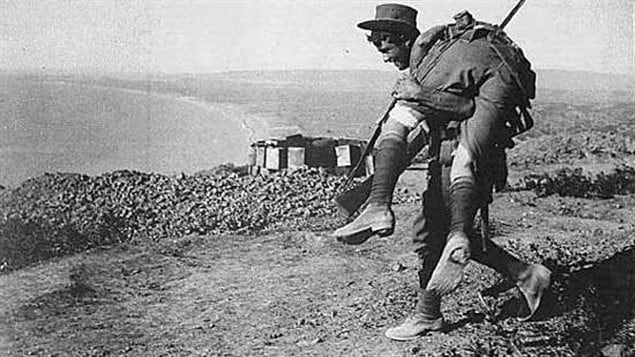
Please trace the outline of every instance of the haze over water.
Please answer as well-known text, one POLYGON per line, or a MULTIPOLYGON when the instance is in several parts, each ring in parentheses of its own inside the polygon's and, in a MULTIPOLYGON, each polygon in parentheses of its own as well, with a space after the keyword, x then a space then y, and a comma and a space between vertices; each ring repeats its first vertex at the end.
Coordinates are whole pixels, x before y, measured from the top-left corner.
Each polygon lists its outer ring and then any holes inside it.
POLYGON ((123 169, 170 174, 183 172, 188 174, 211 169, 225 163, 246 164, 250 144, 255 140, 273 137, 281 138, 294 134, 364 138, 372 128, 375 118, 385 105, 388 91, 393 75, 390 71, 369 77, 360 72, 310 72, 261 72, 200 76, 170 76, 147 79, 126 76, 121 78, 15 74, 0 75, 0 185, 14 187, 24 180, 49 172, 69 172, 95 175, 123 169))
POLYGON ((215 106, 176 96, 124 89, 48 81, 28 81, 3 78, 1 88, 0 121, 0 184, 14 186, 25 179, 49 172, 77 172, 92 175, 123 169, 164 173, 192 173, 230 162, 238 164, 245 163, 251 132, 238 120, 231 116, 236 115, 222 106, 215 106))

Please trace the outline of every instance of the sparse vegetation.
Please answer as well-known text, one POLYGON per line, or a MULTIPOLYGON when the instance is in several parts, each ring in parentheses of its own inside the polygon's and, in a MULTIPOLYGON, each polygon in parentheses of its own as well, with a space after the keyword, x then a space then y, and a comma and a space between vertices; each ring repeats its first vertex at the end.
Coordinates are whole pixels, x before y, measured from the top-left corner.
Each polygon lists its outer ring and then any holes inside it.
POLYGON ((611 198, 617 195, 622 195, 635 193, 635 168, 627 166, 615 168, 614 172, 608 173, 600 173, 595 175, 585 174, 582 168, 573 169, 567 168, 561 169, 554 173, 532 174, 523 177, 522 182, 513 188, 517 190, 534 190, 540 198, 554 194, 562 196, 589 198, 598 198, 602 199, 611 198))

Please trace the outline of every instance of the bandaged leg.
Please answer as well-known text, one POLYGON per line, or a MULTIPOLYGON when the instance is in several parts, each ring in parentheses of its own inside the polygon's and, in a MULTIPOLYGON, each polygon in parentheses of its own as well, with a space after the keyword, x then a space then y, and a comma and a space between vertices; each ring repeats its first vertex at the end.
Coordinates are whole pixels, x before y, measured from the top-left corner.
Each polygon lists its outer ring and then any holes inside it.
POLYGON ((450 232, 438 264, 433 272, 427 288, 443 296, 457 288, 461 281, 464 268, 470 260, 470 244, 469 235, 478 206, 478 195, 475 177, 473 171, 474 163, 469 151, 463 145, 459 143, 454 157, 451 172, 450 201, 451 207, 450 232))
POLYGON ((407 161, 407 141, 408 135, 412 130, 416 128, 423 119, 423 115, 415 110, 404 105, 398 102, 391 111, 388 119, 383 127, 374 164, 375 166, 375 171, 369 199, 369 204, 379 206, 391 206, 395 186, 400 175, 408 164, 407 161))
POLYGON ((407 164, 407 139, 409 132, 417 126, 423 117, 415 111, 398 103, 392 110, 388 119, 384 125, 378 146, 374 164, 375 171, 367 207, 354 221, 336 230, 332 235, 342 241, 347 242, 347 238, 351 238, 358 243, 357 234, 370 232, 367 238, 374 234, 385 236, 392 234, 394 230, 395 221, 391 206, 395 186, 400 175, 407 164))
MULTIPOLYGON (((474 246, 470 255, 474 260, 491 268, 502 274, 517 286, 525 300, 527 309, 519 319, 523 321, 530 319, 537 311, 541 303, 544 293, 550 284, 551 272, 544 266, 540 264, 528 264, 521 261, 501 247, 490 241, 484 242, 478 239, 472 239, 474 246), (488 245, 483 248, 483 243, 488 245)), ((479 205, 484 199, 479 194, 474 178, 471 161, 466 159, 462 156, 467 150, 457 150, 453 164, 451 191, 451 224, 449 241, 454 236, 466 234, 471 237, 475 237, 472 227, 474 216, 479 205)))
POLYGON ((452 165, 451 174, 451 183, 450 187, 451 207, 450 234, 454 232, 460 232, 467 238, 473 226, 474 217, 478 208, 479 198, 478 190, 474 173, 474 160, 466 147, 461 143, 459 143, 456 150, 452 165))

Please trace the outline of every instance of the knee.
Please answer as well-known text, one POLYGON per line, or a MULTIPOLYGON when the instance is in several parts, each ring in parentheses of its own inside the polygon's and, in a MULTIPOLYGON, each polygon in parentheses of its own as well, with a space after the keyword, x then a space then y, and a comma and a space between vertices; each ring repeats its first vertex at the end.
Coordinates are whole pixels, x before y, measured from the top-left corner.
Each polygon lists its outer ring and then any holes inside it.
POLYGON ((391 140, 406 143, 406 140, 410 131, 408 127, 393 119, 389 118, 386 122, 382 128, 382 131, 378 141, 380 143, 386 140, 391 140))

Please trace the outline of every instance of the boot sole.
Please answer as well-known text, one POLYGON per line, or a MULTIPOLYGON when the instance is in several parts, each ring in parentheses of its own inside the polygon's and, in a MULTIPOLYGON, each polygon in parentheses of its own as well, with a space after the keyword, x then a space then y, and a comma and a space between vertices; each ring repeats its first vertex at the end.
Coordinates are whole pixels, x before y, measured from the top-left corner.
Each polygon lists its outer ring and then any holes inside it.
POLYGON ((388 227, 384 227, 386 226, 382 225, 378 227, 376 226, 371 226, 371 228, 372 232, 377 234, 381 237, 391 236, 394 232, 394 227, 390 226, 388 227))
POLYGON ((442 318, 438 320, 433 322, 428 326, 420 330, 416 334, 402 335, 394 334, 394 328, 391 328, 385 331, 385 336, 393 340, 400 341, 407 341, 416 339, 429 332, 438 331, 442 330, 445 326, 445 322, 442 318))
POLYGON ((380 237, 384 237, 392 235, 394 229, 389 227, 390 228, 381 228, 375 231, 375 229, 371 227, 360 231, 356 233, 343 236, 334 236, 340 242, 351 245, 358 245, 364 243, 376 234, 380 236, 380 237))
POLYGON ((345 232, 343 233, 336 230, 333 234, 334 237, 340 239, 353 236, 367 232, 369 232, 373 234, 377 234, 382 237, 388 236, 394 234, 394 229, 393 225, 384 223, 379 223, 377 224, 372 224, 368 226, 352 231, 345 232))
POLYGON ((442 295, 445 295, 457 287, 460 283, 462 279, 463 271, 469 260, 469 258, 464 262, 455 261, 452 256, 455 251, 465 246, 469 250, 469 241, 465 242, 461 240, 452 240, 447 242, 437 266, 433 272, 428 284, 428 289, 433 290, 442 295))
POLYGON ((534 317, 534 316, 539 309, 541 305, 544 294, 548 288, 551 282, 551 271, 543 266, 537 267, 540 271, 536 273, 541 277, 541 283, 538 287, 538 290, 535 292, 527 291, 523 287, 519 286, 518 287, 526 301, 530 313, 526 316, 516 318, 522 322, 527 321, 534 317))

